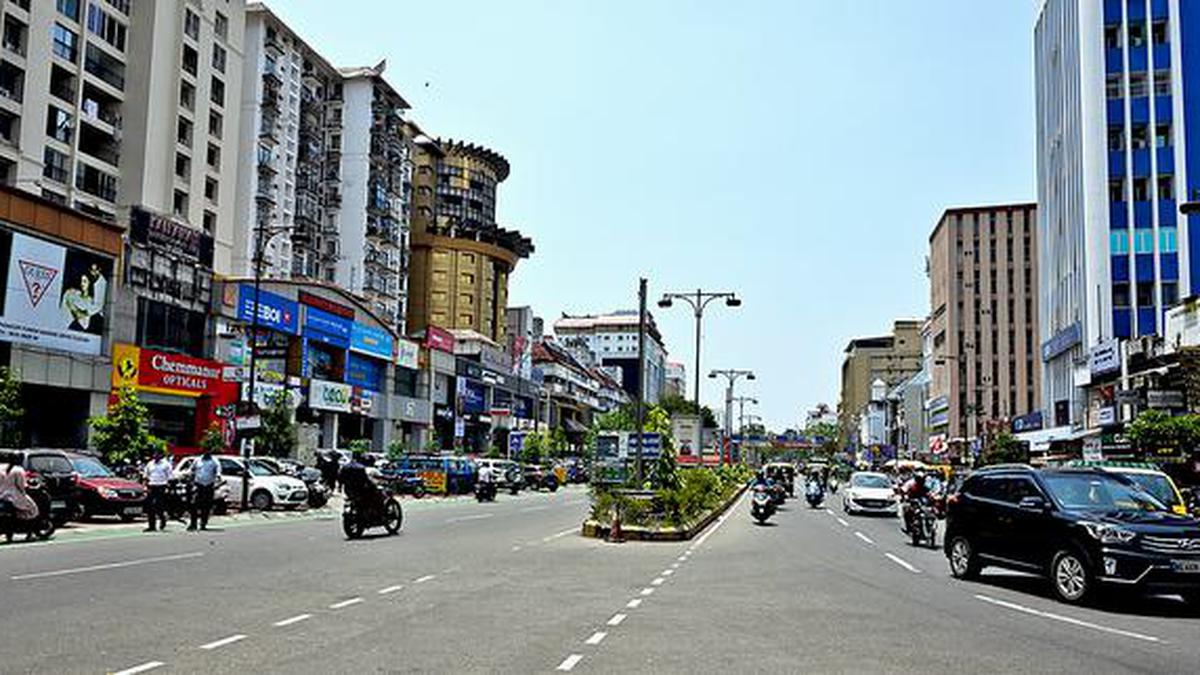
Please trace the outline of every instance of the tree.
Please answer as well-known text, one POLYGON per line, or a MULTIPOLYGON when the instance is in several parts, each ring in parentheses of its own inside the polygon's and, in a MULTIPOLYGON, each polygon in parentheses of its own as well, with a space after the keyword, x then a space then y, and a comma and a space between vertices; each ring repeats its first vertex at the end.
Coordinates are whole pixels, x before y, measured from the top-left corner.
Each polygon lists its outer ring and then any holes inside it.
POLYGON ((523 445, 519 454, 519 459, 522 463, 531 464, 540 464, 543 458, 549 454, 551 441, 549 433, 545 431, 537 431, 527 435, 524 440, 523 445))
POLYGON ((1151 409, 1142 412, 1128 425, 1127 434, 1134 446, 1143 451, 1155 451, 1161 448, 1169 448, 1176 447, 1177 439, 1177 427, 1170 415, 1160 410, 1151 409))
POLYGON ((227 449, 224 436, 222 432, 220 424, 215 422, 211 423, 202 436, 200 443, 200 448, 205 452, 212 454, 223 454, 227 449))
MULTIPOLYGON (((660 398, 659 406, 671 416, 680 415, 697 415, 695 402, 677 394, 669 394, 660 398)), ((700 408, 700 414, 704 428, 717 428, 715 415, 707 405, 700 408)))
POLYGON ((20 447, 22 443, 20 426, 25 414, 21 398, 21 383, 13 371, 6 367, 0 367, 0 447, 7 447, 11 448, 20 447))
POLYGON ((826 422, 814 422, 807 425, 804 431, 804 435, 813 441, 817 452, 829 458, 836 453, 839 443, 840 430, 837 424, 826 422))
POLYGON ((406 452, 406 445, 402 439, 393 439, 387 446, 386 452, 388 460, 393 462, 401 460, 406 452))
POLYGON ((135 389, 126 385, 120 389, 116 400, 110 406, 105 416, 90 418, 89 423, 94 432, 94 440, 96 448, 108 463, 113 464, 128 462, 138 462, 154 452, 165 447, 165 441, 157 438, 150 434, 148 424, 149 411, 139 399, 135 389))
POLYGON ((986 465, 1014 463, 1024 463, 1028 459, 1025 445, 1007 431, 1001 431, 991 438, 991 442, 984 450, 981 457, 981 464, 986 465))
POLYGON ((347 445, 347 449, 353 454, 358 454, 370 452, 372 448, 372 444, 369 439, 359 438, 350 441, 347 445))
POLYGON ((297 430, 293 421, 289 394, 285 391, 280 391, 271 396, 268 401, 268 405, 261 413, 261 426, 256 443, 257 451, 261 454, 277 457, 289 457, 294 453, 298 444, 297 430))

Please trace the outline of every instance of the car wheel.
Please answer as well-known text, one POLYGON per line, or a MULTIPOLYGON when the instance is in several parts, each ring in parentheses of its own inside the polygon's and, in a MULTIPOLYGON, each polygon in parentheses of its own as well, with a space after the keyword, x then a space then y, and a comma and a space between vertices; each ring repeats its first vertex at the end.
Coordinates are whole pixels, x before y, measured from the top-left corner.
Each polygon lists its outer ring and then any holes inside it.
POLYGON ((260 490, 251 495, 251 506, 255 509, 261 511, 269 511, 273 504, 273 499, 270 493, 264 490, 260 490))
POLYGON ((1051 584, 1056 596, 1062 601, 1072 604, 1079 604, 1088 598, 1093 586, 1092 575, 1088 568, 1085 559, 1075 550, 1062 550, 1055 555, 1051 563, 1050 570, 1051 584))
POLYGON ((981 566, 976 555, 973 547, 968 539, 962 536, 957 536, 951 541, 949 549, 949 559, 952 576, 959 579, 970 580, 977 578, 981 570, 981 566))

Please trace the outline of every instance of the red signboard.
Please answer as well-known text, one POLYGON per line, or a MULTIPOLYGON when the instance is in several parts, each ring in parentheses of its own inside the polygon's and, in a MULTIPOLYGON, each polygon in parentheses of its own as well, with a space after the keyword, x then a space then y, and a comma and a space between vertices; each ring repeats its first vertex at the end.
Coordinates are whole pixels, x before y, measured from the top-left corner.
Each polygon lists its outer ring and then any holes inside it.
POLYGON ((143 348, 140 352, 138 380, 139 387, 150 390, 178 393, 188 395, 218 395, 222 382, 222 365, 217 362, 182 355, 166 353, 143 348))
POLYGON ((322 297, 303 291, 299 291, 298 295, 298 299, 300 303, 307 305, 350 320, 355 320, 355 312, 353 308, 333 302, 322 297))
POLYGON ((454 353, 455 343, 455 337, 450 332, 430 324, 425 330, 425 347, 449 353, 454 353))

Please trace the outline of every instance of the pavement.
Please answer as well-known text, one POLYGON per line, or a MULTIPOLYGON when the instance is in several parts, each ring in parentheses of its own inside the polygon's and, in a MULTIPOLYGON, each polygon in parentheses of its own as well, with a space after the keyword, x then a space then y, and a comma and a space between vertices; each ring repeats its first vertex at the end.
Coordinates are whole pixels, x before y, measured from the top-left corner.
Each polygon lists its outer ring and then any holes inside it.
POLYGON ((0 673, 182 672, 597 672, 1080 672, 1195 672, 1200 659, 1200 615, 1170 596, 1085 609, 1061 605, 1032 577, 988 571, 978 583, 950 579, 942 552, 913 548, 902 539, 894 519, 845 516, 793 500, 764 527, 752 523, 745 499, 691 542, 606 544, 577 534, 588 507, 586 491, 570 487, 555 494, 525 493, 484 505, 467 500, 406 501, 402 534, 347 542, 332 515, 233 521, 219 531, 94 538, 64 538, 51 544, 0 546, 0 673))

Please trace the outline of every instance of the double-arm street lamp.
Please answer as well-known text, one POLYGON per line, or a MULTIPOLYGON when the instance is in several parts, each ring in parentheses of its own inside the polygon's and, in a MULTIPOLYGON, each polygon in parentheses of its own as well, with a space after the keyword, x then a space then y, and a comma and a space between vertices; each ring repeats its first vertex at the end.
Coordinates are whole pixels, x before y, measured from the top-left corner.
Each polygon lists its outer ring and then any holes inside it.
MULTIPOLYGON (((725 398, 724 430, 725 442, 731 443, 732 435, 732 415, 734 396, 734 386, 738 379, 744 378, 751 381, 757 378, 751 370, 737 369, 717 369, 709 373, 709 379, 715 379, 719 376, 726 377, 727 383, 725 398)), ((724 450, 722 454, 724 460, 724 450)))
POLYGON ((737 307, 741 306, 741 300, 732 292, 706 292, 699 289, 693 292, 679 293, 665 293, 658 303, 659 308, 672 308, 674 300, 679 300, 688 304, 693 310, 695 321, 695 366, 694 377, 695 381, 694 396, 697 416, 701 415, 700 383, 701 347, 701 328, 703 313, 710 302, 719 299, 723 299, 727 307, 737 307))
MULTIPOLYGON (((745 422, 747 416, 745 413, 745 405, 748 403, 752 405, 758 405, 759 403, 758 399, 748 396, 738 396, 731 399, 739 405, 739 413, 738 417, 739 423, 739 434, 744 434, 745 422)), ((754 418, 754 415, 749 416, 754 418)))

